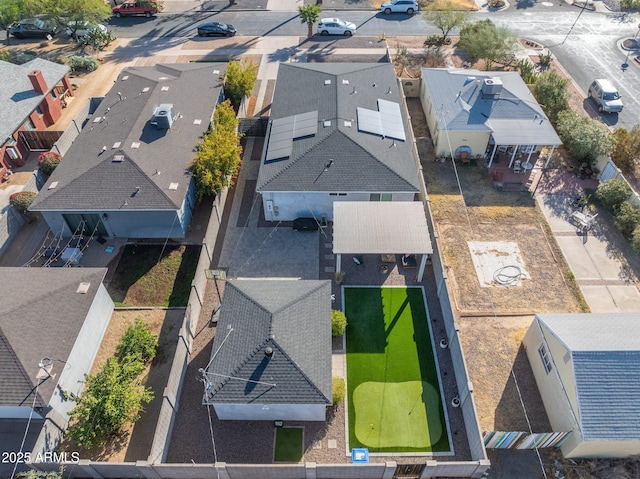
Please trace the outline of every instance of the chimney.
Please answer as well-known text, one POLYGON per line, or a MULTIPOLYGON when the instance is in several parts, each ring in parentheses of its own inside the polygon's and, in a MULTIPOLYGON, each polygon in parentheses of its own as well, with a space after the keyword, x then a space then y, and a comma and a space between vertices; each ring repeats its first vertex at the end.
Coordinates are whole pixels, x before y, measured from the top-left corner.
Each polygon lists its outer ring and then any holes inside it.
POLYGON ((29 73, 28 76, 30 80, 35 91, 40 94, 46 94, 48 91, 48 87, 41 71, 39 70, 34 70, 29 73))

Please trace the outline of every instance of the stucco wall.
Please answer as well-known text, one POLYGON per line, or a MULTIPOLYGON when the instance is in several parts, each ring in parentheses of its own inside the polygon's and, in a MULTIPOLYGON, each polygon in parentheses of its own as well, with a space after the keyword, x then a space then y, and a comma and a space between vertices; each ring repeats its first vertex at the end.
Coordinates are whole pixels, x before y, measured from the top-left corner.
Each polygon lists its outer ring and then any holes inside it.
POLYGON ((640 449, 640 441, 635 440, 633 441, 586 441, 581 443, 571 450, 565 445, 561 446, 561 450, 566 458, 623 458, 631 456, 637 456, 640 449))
POLYGON ((322 404, 314 405, 284 404, 271 404, 267 405, 261 404, 214 404, 214 408, 219 419, 224 420, 281 420, 285 419, 288 421, 325 421, 326 406, 322 404))
MULTIPOLYGON (((323 192, 314 193, 310 192, 303 193, 297 192, 263 192, 262 198, 266 219, 270 221, 291 221, 299 217, 315 217, 320 220, 323 216, 329 221, 333 221, 333 201, 370 201, 370 192, 353 192, 348 193, 340 192, 327 193, 323 192), (270 202, 273 206, 273 217, 268 217, 271 207, 270 202)), ((393 192, 391 201, 413 201, 414 193, 403 193, 393 192)))

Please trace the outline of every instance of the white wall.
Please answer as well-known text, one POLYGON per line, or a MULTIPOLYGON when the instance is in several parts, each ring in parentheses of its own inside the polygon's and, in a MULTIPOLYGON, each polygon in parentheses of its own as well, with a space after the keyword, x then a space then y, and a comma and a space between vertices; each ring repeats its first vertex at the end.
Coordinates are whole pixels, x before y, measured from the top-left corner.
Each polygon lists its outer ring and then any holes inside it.
MULTIPOLYGON (((566 455, 582 442, 581 432, 561 382, 555 364, 551 372, 547 374, 538 350, 543 343, 543 338, 537 320, 534 320, 526 334, 523 340, 529 362, 533 372, 551 425, 554 432, 574 431, 561 447, 562 452, 566 455)), ((562 355, 559 360, 562 361, 562 355)))
POLYGON ((67 360, 66 364, 54 363, 54 371, 61 365, 57 375, 59 379, 49 404, 51 409, 48 413, 46 421, 34 450, 48 451, 56 447, 57 443, 68 423, 68 413, 77 405, 74 401, 64 399, 61 394, 61 389, 79 396, 84 385, 84 375, 89 373, 93 364, 114 309, 114 305, 104 285, 100 283, 98 290, 67 360))
POLYGON ((325 421, 326 405, 321 404, 315 405, 283 404, 249 404, 245 405, 239 404, 213 404, 214 408, 219 419, 224 420, 261 420, 314 421, 325 421))
MULTIPOLYGON (((329 221, 333 221, 333 201, 370 201, 370 192, 352 192, 344 194, 336 191, 334 195, 324 192, 262 192, 262 198, 266 221, 291 221, 299 217, 315 217, 319 220, 323 216, 329 221)), ((391 201, 414 201, 414 192, 393 192, 391 201)))

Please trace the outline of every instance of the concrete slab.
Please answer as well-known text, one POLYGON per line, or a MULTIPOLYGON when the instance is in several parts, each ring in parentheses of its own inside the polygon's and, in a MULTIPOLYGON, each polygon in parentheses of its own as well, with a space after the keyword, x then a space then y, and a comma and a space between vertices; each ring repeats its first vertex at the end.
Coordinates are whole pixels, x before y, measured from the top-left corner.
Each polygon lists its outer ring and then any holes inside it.
POLYGON ((549 195, 537 194, 536 197, 538 204, 546 219, 550 227, 553 232, 576 232, 576 227, 568 222, 571 211, 569 205, 570 199, 568 196, 560 195, 549 195))
POLYGON ((581 285, 580 288, 592 312, 596 313, 617 312, 635 312, 640 311, 640 293, 634 285, 603 285, 587 286, 581 285))
POLYGON ((556 239, 571 270, 577 280, 586 279, 601 279, 598 265, 594 264, 591 258, 587 252, 582 242, 582 238, 574 236, 556 236, 556 239))
POLYGON ((608 286, 607 288, 617 307, 619 312, 636 312, 640 311, 640 293, 634 285, 629 285, 627 286, 608 286))
POLYGON ((525 268, 525 264, 520 251, 516 242, 501 241, 497 242, 479 242, 469 241, 468 245, 477 276, 482 287, 503 286, 522 286, 522 279, 530 278, 525 268))

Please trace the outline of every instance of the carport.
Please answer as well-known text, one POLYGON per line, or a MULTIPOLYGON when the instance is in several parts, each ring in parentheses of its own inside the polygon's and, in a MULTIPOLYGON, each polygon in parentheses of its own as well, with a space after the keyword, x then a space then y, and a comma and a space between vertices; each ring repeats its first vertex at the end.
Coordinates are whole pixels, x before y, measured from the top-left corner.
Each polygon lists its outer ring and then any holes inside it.
POLYGON ((421 255, 417 278, 418 283, 422 281, 425 266, 428 255, 433 253, 430 236, 422 203, 418 202, 356 202, 344 201, 333 203, 333 252, 336 256, 336 271, 341 271, 341 255, 376 254, 417 254, 421 255))

